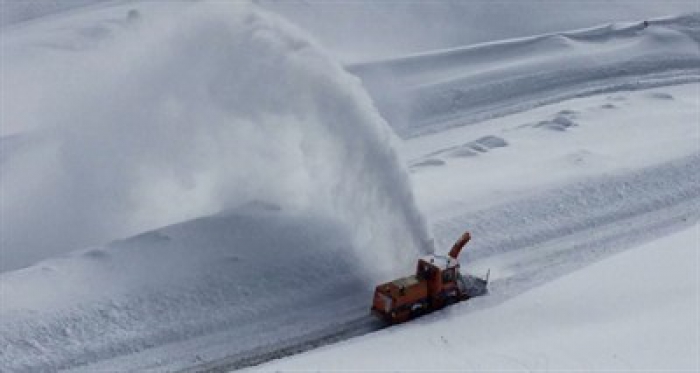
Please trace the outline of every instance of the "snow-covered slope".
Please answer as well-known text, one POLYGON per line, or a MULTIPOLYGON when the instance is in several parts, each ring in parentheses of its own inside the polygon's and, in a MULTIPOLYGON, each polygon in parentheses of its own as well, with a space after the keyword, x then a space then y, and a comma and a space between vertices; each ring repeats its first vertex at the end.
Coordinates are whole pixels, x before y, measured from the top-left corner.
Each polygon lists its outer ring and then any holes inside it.
POLYGON ((508 1, 475 0, 407 1, 396 0, 370 1, 279 0, 256 0, 259 4, 281 14, 312 33, 329 49, 347 61, 362 61, 371 58, 384 58, 443 48, 451 48, 472 44, 579 28, 608 22, 633 21, 696 11, 700 11, 700 6, 692 0, 648 0, 642 1, 608 0, 591 4, 590 0, 569 0, 561 2, 530 0, 508 1))
MULTIPOLYGON (((1 271, 20 268, 50 256, 229 209, 257 200, 346 221, 353 231, 353 247, 366 251, 365 268, 402 262, 401 253, 430 251, 425 223, 415 207, 408 178, 393 149, 394 136, 357 80, 327 56, 307 35, 277 17, 245 3, 207 2, 144 2, 72 12, 5 31, 2 39, 3 61, 2 170, 3 216, 13 217, 0 221, 1 271)), ((375 272, 393 269, 377 267, 375 272)))
MULTIPOLYGON (((0 290, 0 367, 11 372, 63 369, 171 343, 224 331, 228 332, 227 353, 253 348, 283 335, 294 335, 320 329, 355 316, 347 311, 361 311, 353 306, 366 298, 366 277, 351 249, 352 238, 345 227, 324 217, 295 214, 279 210, 276 206, 254 204, 244 208, 147 233, 102 247, 96 247, 41 262, 31 267, 2 274, 0 290)), ((169 364, 184 366, 192 362, 193 354, 169 354, 169 364)))
MULTIPOLYGON (((242 367, 378 329, 366 312, 373 284, 411 270, 417 253, 427 249, 428 232, 412 196, 431 222, 438 250, 444 250, 467 228, 475 235, 463 258, 464 267, 480 274, 492 269, 491 296, 425 318, 404 332, 447 321, 439 330, 466 328, 474 317, 483 317, 482 339, 489 329, 506 338, 518 320, 540 326, 542 341, 562 336, 535 319, 517 318, 518 309, 534 309, 528 297, 512 298, 532 291, 548 302, 560 291, 583 291, 580 280, 562 280, 540 290, 531 290, 572 272, 611 255, 695 224, 700 218, 699 161, 698 14, 652 21, 648 29, 637 23, 514 40, 350 66, 408 141, 397 142, 359 83, 303 32, 252 5, 214 2, 126 2, 73 11, 3 29, 1 228, 0 321, 0 370, 23 371, 66 369, 88 371, 242 367), (391 110, 407 103, 417 111, 397 118, 391 110), (516 318, 509 323, 494 321, 492 314, 516 318)), ((685 246, 666 263, 692 259, 687 232, 676 239, 685 246)), ((678 302, 677 325, 692 322, 688 303, 678 302)), ((599 306, 599 320, 613 320, 631 310, 622 306, 609 315, 599 306)), ((403 340, 402 327, 369 338, 368 344, 395 335, 403 340)), ((471 361, 486 367, 513 367, 503 359, 471 361)), ((554 363, 569 363, 582 355, 561 350, 554 363)), ((336 367, 321 357, 309 366, 320 370, 336 367)), ((593 329, 580 335, 579 344, 601 336, 593 329)), ((606 262, 592 269, 591 275, 609 276, 606 262)), ((637 334, 616 341, 623 350, 634 343, 637 334)), ((609 358, 594 355, 594 367, 607 367, 609 358)), ((418 344, 430 352, 442 344, 418 344)), ((473 341, 465 336, 453 351, 473 341)), ((525 341, 526 335, 514 333, 514 341, 525 341)), ((638 324, 621 322, 621 331, 638 324)), ((461 368, 451 359, 443 367, 461 368)), ((561 317, 563 332, 571 319, 561 317)), ((566 303, 563 312, 580 305, 566 303)), ((696 288, 687 283, 683 295, 696 288)))
MULTIPOLYGON (((59 367, 101 361, 84 367, 85 371, 122 369, 181 368, 233 355, 235 365, 251 356, 275 357, 278 344, 312 341, 349 325, 365 332, 373 328, 363 321, 372 285, 345 245, 348 240, 346 228, 317 218, 286 212, 271 205, 257 203, 238 210, 141 235, 131 239, 50 260, 2 276, 2 335, 6 352, 3 364, 14 370, 59 367)), ((656 90, 589 97, 508 117, 502 127, 486 121, 480 131, 491 130, 508 146, 494 147, 496 135, 476 144, 472 140, 479 125, 410 140, 401 150, 406 157, 420 157, 429 150, 445 164, 413 166, 413 175, 420 200, 434 225, 438 247, 445 248, 463 229, 473 230, 474 240, 463 257, 465 267, 478 273, 492 269, 491 295, 485 300, 454 308, 457 314, 491 307, 592 262, 697 221, 700 207, 697 135, 697 84, 656 90), (509 126, 532 123, 561 111, 562 105, 578 113, 579 124, 561 132, 557 126, 509 126), (654 134, 655 121, 644 122, 636 115, 646 107, 653 107, 656 117, 664 120, 665 127, 654 134), (485 146, 470 156, 453 156, 453 142, 485 146), (541 165, 536 169, 523 162, 511 166, 513 157, 498 154, 513 150, 522 160, 541 165), (596 152, 610 162, 594 163, 584 154, 596 152), (455 189, 439 190, 446 183, 434 180, 450 180, 455 189), (604 107, 612 97, 616 108, 604 107), (647 158, 630 159, 648 151, 647 158), (643 143, 633 133, 645 134, 643 143), (625 138, 635 139, 623 147, 625 138)), ((308 363, 317 368, 333 368, 321 360, 308 363)))
POLYGON ((418 198, 434 227, 437 247, 446 248, 463 229, 470 229, 474 238, 462 256, 462 266, 478 274, 491 270, 490 296, 473 300, 406 324, 283 361, 259 367, 262 371, 285 371, 311 367, 326 370, 459 370, 476 371, 500 369, 551 370, 579 369, 590 370, 627 369, 689 370, 698 369, 698 271, 700 200, 700 85, 692 84, 639 91, 619 92, 571 100, 506 117, 407 140, 402 153, 413 162, 412 170, 418 198))
POLYGON ((696 83, 636 91, 624 91, 571 100, 504 117, 414 138, 404 143, 401 151, 411 170, 417 196, 423 209, 432 217, 457 215, 507 201, 524 198, 540 189, 560 186, 565 194, 565 186, 578 181, 642 168, 649 165, 660 164, 697 152, 700 143, 698 87, 696 83), (445 180, 435 185, 434 180, 445 180))
MULTIPOLYGON (((131 2, 67 13, 3 30, 2 127, 0 254, 0 370, 29 371, 69 368, 207 335, 208 359, 231 353, 231 341, 242 340, 236 349, 246 351, 282 336, 297 336, 356 317, 374 281, 411 263, 413 257, 430 249, 426 225, 416 208, 406 171, 393 149, 394 136, 355 77, 347 73, 302 32, 277 17, 248 4, 212 2, 131 2), (220 338, 221 352, 212 351, 212 339, 220 338)), ((184 367, 193 363, 198 351, 180 345, 180 352, 165 351, 166 361, 139 359, 139 363, 184 367)))
POLYGON ((522 294, 497 306, 471 311, 489 301, 485 299, 474 299, 471 304, 461 304, 401 327, 392 328, 281 361, 261 366, 258 370, 279 372, 306 370, 312 367, 328 371, 367 371, 371 370, 404 371, 491 371, 495 370, 524 371, 696 371, 698 367, 700 309, 699 305, 698 246, 700 239, 700 224, 653 241, 522 294))
POLYGON ((558 101, 569 98, 622 89, 637 89, 700 79, 700 12, 678 17, 650 20, 647 27, 643 22, 617 23, 582 30, 550 34, 421 54, 413 56, 351 65, 350 70, 361 76, 383 114, 402 137, 408 137, 453 126, 460 126, 558 101))
MULTIPOLYGON (((282 0, 250 0, 271 11, 280 14, 311 34, 323 44, 324 48, 345 61, 362 61, 370 58, 389 57, 477 43, 579 28, 601 23, 625 20, 633 21, 696 11, 700 11, 700 6, 695 0, 647 0, 643 1, 611 0, 592 6, 589 0, 568 0, 554 5, 549 1, 533 0, 505 1, 477 0, 408 1, 396 0, 370 1, 282 0)), ((40 22, 47 16, 73 11, 82 6, 102 7, 135 2, 131 0, 43 0, 39 1, 1 0, 0 27, 11 27, 27 21, 40 22)), ((169 0, 172 2, 190 0, 169 0)))

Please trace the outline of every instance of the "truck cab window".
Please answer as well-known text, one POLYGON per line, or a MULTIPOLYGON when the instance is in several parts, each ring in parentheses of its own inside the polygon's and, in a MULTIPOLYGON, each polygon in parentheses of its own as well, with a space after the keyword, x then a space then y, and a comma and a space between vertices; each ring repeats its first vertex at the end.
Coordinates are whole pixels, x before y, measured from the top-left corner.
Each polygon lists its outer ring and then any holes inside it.
POLYGON ((450 270, 445 270, 443 273, 443 282, 451 282, 455 280, 455 271, 452 269, 448 269, 450 270))

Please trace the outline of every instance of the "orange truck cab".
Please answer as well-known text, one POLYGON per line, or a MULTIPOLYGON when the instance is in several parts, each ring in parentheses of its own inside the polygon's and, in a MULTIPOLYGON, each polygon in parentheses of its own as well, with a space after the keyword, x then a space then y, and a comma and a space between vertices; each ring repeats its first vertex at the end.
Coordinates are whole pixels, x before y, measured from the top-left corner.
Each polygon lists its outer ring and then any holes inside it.
POLYGON ((459 272, 460 266, 457 257, 462 248, 469 240, 471 235, 467 232, 454 245, 448 256, 428 255, 419 259, 416 268, 416 274, 391 281, 377 286, 375 290, 371 312, 380 318, 390 323, 399 323, 468 298, 485 293, 488 279, 485 280, 471 276, 464 276, 459 272))

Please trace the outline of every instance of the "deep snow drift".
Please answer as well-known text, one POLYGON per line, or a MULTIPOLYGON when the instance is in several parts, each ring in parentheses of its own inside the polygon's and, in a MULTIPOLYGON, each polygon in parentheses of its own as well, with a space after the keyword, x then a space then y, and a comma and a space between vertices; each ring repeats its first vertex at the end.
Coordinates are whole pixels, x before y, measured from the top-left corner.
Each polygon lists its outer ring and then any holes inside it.
POLYGON ((456 126, 462 126, 547 104, 581 96, 619 90, 642 89, 660 85, 696 81, 700 78, 700 53, 698 46, 700 39, 700 12, 680 16, 649 20, 647 27, 642 21, 613 23, 581 30, 548 34, 450 49, 352 65, 348 68, 361 77, 383 114, 401 136, 408 137, 456 126))
MULTIPOLYGON (((325 49, 347 62, 400 55, 438 49, 577 28, 608 22, 624 20, 640 20, 700 10, 696 0, 647 0, 643 1, 609 0, 592 6, 589 0, 569 0, 557 3, 554 7, 551 2, 538 0, 501 1, 481 0, 404 1, 400 0, 366 1, 287 0, 250 0, 281 15, 308 31, 322 43, 325 49)), ((110 5, 105 3, 127 3, 131 0, 54 0, 26 1, 8 0, 2 2, 0 26, 8 26, 55 13, 70 11, 77 7, 91 5, 98 7, 110 5)))
MULTIPOLYGON (((411 139, 398 149, 410 163, 418 200, 433 225, 438 250, 445 251, 466 228, 473 232, 473 239, 460 257, 465 270, 480 275, 491 269, 490 296, 458 307, 458 314, 499 306, 513 297, 549 282, 592 263, 694 223, 700 218, 700 191, 697 187, 700 173, 699 127, 695 120, 700 109, 696 83, 632 92, 619 92, 571 100, 495 120, 411 139), (570 118, 570 126, 564 126, 565 120, 555 120, 559 116, 570 118)), ((262 317, 244 329, 233 327, 230 331, 160 347, 87 366, 83 371, 124 369, 137 370, 148 368, 168 369, 191 365, 200 367, 234 368, 287 355, 291 351, 302 351, 336 339, 337 332, 342 338, 375 330, 359 320, 369 319, 367 311, 371 288, 346 283, 332 284, 347 275, 347 266, 335 276, 325 277, 336 290, 315 297, 315 308, 294 307, 284 311, 289 322, 260 338, 260 331, 275 323, 274 317, 262 317), (265 346, 246 349, 239 337, 252 331, 261 339, 270 338, 265 346), (295 330, 294 325, 316 325, 337 322, 328 329, 295 330)), ((509 331, 499 329, 503 323, 490 322, 486 328, 505 335, 509 331)), ((316 294, 317 283, 307 283, 301 291, 316 294)), ((313 360, 313 369, 331 369, 335 364, 315 364, 323 360, 313 360)), ((444 313, 438 313, 432 319, 444 320, 444 313)), ((665 353, 656 356, 660 360, 668 357, 665 353)), ((678 252, 687 259, 687 251, 678 252)))
POLYGON ((555 2, 536 0, 503 1, 481 0, 404 1, 400 0, 366 1, 280 0, 255 0, 261 5, 281 14, 318 37, 325 47, 347 62, 357 62, 380 58, 386 58, 446 48, 451 48, 480 43, 575 29, 603 23, 624 21, 639 22, 645 19, 700 11, 700 6, 692 0, 647 0, 643 1, 611 0, 591 3, 591 0, 571 0, 555 2))
POLYGON ((57 17, 40 24, 14 28, 3 34, 3 98, 2 215, 12 218, 1 220, 2 270, 17 269, 46 257, 258 201, 334 219, 352 231, 350 237, 364 268, 371 274, 404 268, 405 260, 430 249, 426 227, 415 206, 407 177, 392 148, 392 133, 356 80, 331 61, 300 31, 248 4, 190 3, 150 3, 110 7, 57 17))

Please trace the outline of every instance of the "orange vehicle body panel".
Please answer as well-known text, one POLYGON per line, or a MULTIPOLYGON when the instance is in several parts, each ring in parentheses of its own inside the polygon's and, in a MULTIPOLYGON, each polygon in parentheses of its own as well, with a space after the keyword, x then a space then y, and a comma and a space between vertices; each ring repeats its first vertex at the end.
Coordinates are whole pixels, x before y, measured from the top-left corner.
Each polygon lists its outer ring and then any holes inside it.
POLYGON ((441 308, 450 303, 461 300, 460 293, 456 281, 456 273, 458 266, 444 270, 435 265, 420 259, 416 275, 406 277, 382 284, 376 287, 372 307, 372 313, 391 323, 402 322, 424 313, 441 308), (444 272, 452 272, 448 281, 444 281, 444 272))
POLYGON ((454 245, 450 251, 448 257, 429 256, 428 260, 419 259, 416 268, 416 274, 378 285, 375 290, 371 312, 389 323, 397 323, 409 320, 414 317, 443 307, 451 303, 466 299, 466 295, 462 293, 457 283, 457 278, 459 274, 459 265, 456 259, 462 248, 471 238, 467 231, 454 245))
POLYGON ((386 320, 392 322, 398 322, 405 321, 412 317, 418 312, 425 312, 427 305, 427 299, 428 293, 427 282, 414 275, 376 286, 372 309, 377 315, 386 320))

